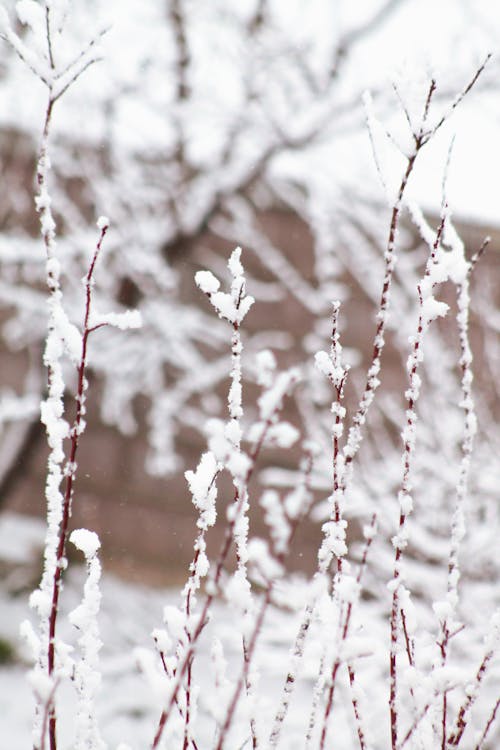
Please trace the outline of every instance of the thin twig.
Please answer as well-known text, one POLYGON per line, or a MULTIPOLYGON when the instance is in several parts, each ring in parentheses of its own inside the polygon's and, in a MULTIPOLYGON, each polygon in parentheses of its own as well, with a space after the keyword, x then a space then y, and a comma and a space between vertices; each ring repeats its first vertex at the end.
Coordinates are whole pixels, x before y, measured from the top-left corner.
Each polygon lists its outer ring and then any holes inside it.
POLYGON ((467 725, 467 716, 477 697, 477 694, 484 678, 488 667, 494 655, 494 651, 491 649, 486 652, 476 673, 474 684, 474 690, 469 693, 460 708, 457 717, 454 728, 448 737, 447 742, 450 747, 458 747, 467 725))
POLYGON ((500 697, 496 702, 491 712, 484 729, 478 742, 476 745, 474 750, 480 750, 483 746, 490 729, 496 719, 496 715, 500 706, 500 697))
MULTIPOLYGON (((176 670, 175 679, 167 705, 162 711, 152 745, 152 750, 156 750, 161 740, 166 724, 169 719, 188 666, 194 655, 197 642, 207 622, 208 613, 215 598, 225 564, 231 548, 234 537, 234 528, 241 514, 245 498, 235 491, 233 502, 234 511, 226 527, 224 538, 218 555, 214 573, 211 583, 211 592, 207 593, 204 605, 192 633, 192 639, 176 670)), ((265 423, 259 440, 250 454, 250 462, 243 481, 243 485, 248 485, 254 473, 258 458, 273 420, 274 413, 265 423)))
POLYGON ((492 53, 488 53, 484 61, 476 71, 471 80, 457 96, 448 110, 441 118, 428 136, 434 135, 442 126, 446 122, 457 107, 469 93, 474 86, 486 67, 492 57, 492 53))

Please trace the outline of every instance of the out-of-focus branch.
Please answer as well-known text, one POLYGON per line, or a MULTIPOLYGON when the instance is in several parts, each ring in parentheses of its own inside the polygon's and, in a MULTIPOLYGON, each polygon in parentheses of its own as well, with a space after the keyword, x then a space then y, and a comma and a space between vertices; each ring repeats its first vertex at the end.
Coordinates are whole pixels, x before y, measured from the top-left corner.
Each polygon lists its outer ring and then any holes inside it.
POLYGON ((386 0, 368 20, 346 32, 341 38, 338 44, 335 53, 335 57, 331 69, 333 75, 338 74, 339 66, 344 60, 354 45, 379 29, 407 0, 386 0))

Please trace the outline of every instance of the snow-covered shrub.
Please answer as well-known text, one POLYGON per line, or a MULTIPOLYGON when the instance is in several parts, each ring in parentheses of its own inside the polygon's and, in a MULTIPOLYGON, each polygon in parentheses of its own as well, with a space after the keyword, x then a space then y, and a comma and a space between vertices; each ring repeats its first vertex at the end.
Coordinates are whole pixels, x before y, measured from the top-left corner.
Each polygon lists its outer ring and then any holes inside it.
MULTIPOLYGON (((351 375, 341 343, 342 305, 334 300, 330 349, 315 351, 300 367, 279 371, 271 351, 260 351, 255 363, 260 390, 253 420, 247 419, 243 389, 244 353, 242 331, 255 299, 249 295, 239 247, 230 255, 228 288, 208 269, 195 276, 226 332, 230 378, 226 417, 208 423, 208 450, 185 476, 199 517, 192 562, 179 604, 164 607, 163 626, 152 633, 157 654, 140 651, 137 658, 160 706, 157 724, 151 731, 151 748, 297 747, 388 748, 480 748, 497 739, 500 619, 495 581, 498 573, 496 487, 486 472, 473 472, 474 444, 484 465, 492 465, 493 442, 477 436, 469 326, 469 284, 482 250, 469 257, 454 228, 444 183, 441 213, 434 229, 406 193, 421 154, 483 73, 484 62, 445 111, 435 111, 436 82, 432 79, 418 102, 402 103, 408 131, 398 156, 403 165, 397 180, 385 170, 379 142, 381 128, 368 95, 365 104, 374 154, 390 205, 373 349, 357 405, 351 410, 345 397, 351 375), (403 448, 383 433, 363 452, 382 372, 380 367, 392 314, 407 357, 403 410, 386 405, 387 419, 401 431, 403 448), (286 569, 290 545, 300 523, 312 513, 323 522, 317 569, 309 580, 290 578, 286 569), (299 441, 302 456, 292 477, 267 468, 268 487, 259 499, 251 482, 266 443, 288 451, 299 441), (428 258, 395 277, 403 212, 408 212, 422 236, 428 258), (272 661, 272 642, 284 635, 265 630, 281 610, 287 612, 289 658, 278 665, 269 685, 266 661, 272 661), (210 632, 210 618, 218 600, 224 600, 239 658, 229 666, 222 632, 210 632), (454 362, 437 320, 450 315, 451 304, 438 298, 445 283, 455 291, 458 356, 454 362), (284 401, 297 388, 302 423, 295 427, 281 418, 284 401), (252 533, 249 511, 257 499, 269 533, 261 538, 252 533), (225 527, 221 550, 212 559, 207 553, 207 538, 216 522, 225 527), (225 516, 217 508, 218 483, 224 477, 230 481, 233 497, 225 516), (212 662, 209 676, 200 674, 197 665, 208 649, 212 662), (348 534, 355 523, 363 533, 348 534)), ((89 342, 111 328, 138 328, 141 318, 134 312, 97 313, 94 279, 109 223, 101 216, 82 292, 83 322, 78 328, 66 308, 51 197, 49 144, 54 113, 63 94, 96 62, 95 47, 103 32, 91 38, 77 57, 65 46, 66 2, 23 2, 17 4, 18 19, 32 30, 36 44, 29 48, 2 15, 2 34, 43 85, 47 100, 38 168, 36 204, 46 256, 45 268, 49 313, 44 358, 49 383, 41 411, 50 450, 47 485, 48 525, 43 578, 30 603, 40 619, 36 628, 26 621, 22 631, 36 662, 30 677, 38 705, 33 737, 35 748, 58 748, 59 693, 63 683, 73 682, 77 695, 74 748, 105 748, 96 715, 100 684, 98 615, 101 598, 97 535, 83 528, 68 536, 79 443, 84 438, 89 342), (69 644, 60 635, 59 608, 69 540, 84 554, 88 572, 81 601, 68 617, 77 634, 69 644), (65 365, 76 368, 75 417, 70 425, 64 413, 65 365)), ((180 2, 170 6, 178 56, 177 105, 186 98, 186 41, 180 2)), ((284 281, 321 317, 325 302, 278 258, 284 281)), ((178 107, 175 147, 182 155, 186 150, 178 107)), ((245 206, 236 201, 234 217, 248 233, 245 206)), ((260 3, 249 24, 256 34, 266 5, 260 3)), ((190 185, 193 206, 204 196, 190 185)), ((182 230, 189 236, 189 210, 182 230)))
MULTIPOLYGON (((129 435, 138 427, 133 402, 138 395, 148 407, 144 418, 149 436, 148 470, 161 475, 181 467, 176 440, 180 429, 203 429, 205 414, 200 393, 225 379, 224 328, 179 294, 184 258, 195 255, 193 248, 241 244, 249 252, 247 266, 262 268, 254 297, 293 303, 310 324, 306 333, 276 330, 269 324, 247 340, 248 353, 256 354, 264 338, 283 350, 291 344, 308 355, 321 346, 331 299, 349 294, 344 274, 351 274, 372 300, 386 228, 379 206, 374 206, 373 171, 367 165, 362 92, 370 87, 376 110, 392 117, 397 99, 385 83, 384 56, 398 61, 397 43, 426 45, 430 60, 443 67, 437 48, 444 34, 461 39, 460 65, 447 66, 445 85, 434 94, 442 114, 478 59, 488 27, 479 10, 470 41, 455 0, 446 0, 426 19, 420 0, 371 0, 362 4, 341 0, 314 0, 306 9, 297 1, 216 0, 203 6, 189 0, 90 0, 53 5, 55 35, 65 34, 54 62, 75 63, 68 76, 91 59, 98 60, 66 94, 53 126, 51 175, 67 313, 73 323, 81 318, 80 277, 85 273, 94 220, 104 209, 113 223, 101 269, 96 304, 123 310, 138 307, 145 323, 141 337, 122 337, 112 327, 100 333, 103 345, 95 349, 92 366, 99 379, 101 419, 129 435), (278 239, 260 223, 261 212, 278 204, 301 216, 315 243, 310 258, 291 257, 289 238, 278 239)), ((43 286, 45 273, 36 236, 37 222, 29 196, 41 125, 35 113, 44 108, 44 85, 33 85, 29 70, 3 42, 0 83, 0 151, 6 180, 14 187, 2 196, 0 258, 2 269, 0 304, 8 319, 0 332, 8 348, 29 350, 32 372, 25 388, 39 401, 45 384, 38 365, 45 335, 43 286)), ((3 1, 30 61, 44 46, 44 2, 3 1)), ((194 261, 218 273, 222 259, 205 248, 194 261)), ((433 196, 440 180, 430 153, 425 168, 433 196)))
MULTIPOLYGON (((324 451, 309 440, 303 443, 303 457, 293 489, 267 489, 259 500, 268 530, 267 539, 253 536, 248 514, 253 493, 250 483, 262 448, 269 440, 287 449, 300 437, 297 429, 279 419, 284 400, 305 375, 297 369, 279 373, 272 353, 263 350, 260 357, 261 383, 257 422, 247 425, 241 387, 241 327, 253 301, 248 295, 238 247, 228 260, 231 282, 226 293, 211 272, 198 272, 196 281, 231 332, 231 381, 228 396, 228 420, 211 423, 209 444, 196 469, 185 474, 199 518, 192 565, 178 604, 164 608, 163 625, 152 633, 158 657, 142 650, 136 656, 161 711, 151 747, 239 747, 251 742, 254 747, 327 747, 336 735, 344 747, 486 747, 486 735, 499 736, 493 722, 498 708, 498 652, 500 617, 494 606, 497 595, 486 580, 462 581, 465 532, 481 528, 472 523, 467 510, 467 478, 476 426, 471 391, 471 362, 467 340, 466 305, 458 305, 461 348, 463 430, 462 453, 452 470, 455 491, 437 519, 448 526, 449 538, 439 540, 439 526, 426 530, 425 486, 420 486, 419 443, 415 433, 422 383, 418 374, 425 337, 436 316, 444 313, 444 303, 435 299, 440 284, 451 275, 463 302, 472 268, 456 238, 451 250, 441 247, 443 231, 454 232, 445 209, 437 232, 425 228, 430 243, 428 264, 417 290, 417 328, 409 346, 406 424, 403 430, 403 464, 394 455, 401 489, 391 497, 356 486, 356 457, 363 434, 361 419, 351 422, 346 441, 342 440, 347 414, 341 400, 349 369, 344 365, 338 327, 339 305, 335 302, 330 353, 318 351, 315 364, 332 385, 329 518, 324 524, 317 571, 310 581, 288 578, 286 564, 291 542, 298 525, 314 508, 313 485, 324 451), (269 670, 272 642, 266 627, 283 610, 296 632, 291 636, 289 659, 269 670), (232 659, 240 648, 240 659, 228 669, 225 653, 227 635, 210 627, 212 609, 223 599, 230 622, 232 659), (225 519, 217 516, 217 484, 223 474, 229 475, 235 493, 225 519), (207 556, 206 538, 215 523, 226 524, 224 541, 214 561, 207 556), (350 547, 346 533, 349 515, 366 519, 362 540, 350 547), (212 664, 200 672, 197 662, 210 647, 212 664)), ((105 747, 96 722, 95 701, 99 701, 99 636, 96 619, 100 603, 97 535, 80 528, 70 537, 86 557, 89 572, 82 602, 68 617, 79 633, 74 649, 56 637, 53 667, 44 654, 44 632, 50 613, 50 596, 44 604, 43 586, 31 599, 41 618, 40 635, 25 623, 23 632, 40 661, 31 678, 39 703, 39 719, 35 728, 35 747, 41 747, 47 727, 53 748, 57 746, 57 689, 61 681, 72 679, 79 694, 75 747, 105 747)), ((57 568, 47 566, 48 580, 65 567, 61 562, 57 568)), ((366 393, 356 414, 369 412, 366 393)), ((371 366, 368 388, 377 388, 371 366)))

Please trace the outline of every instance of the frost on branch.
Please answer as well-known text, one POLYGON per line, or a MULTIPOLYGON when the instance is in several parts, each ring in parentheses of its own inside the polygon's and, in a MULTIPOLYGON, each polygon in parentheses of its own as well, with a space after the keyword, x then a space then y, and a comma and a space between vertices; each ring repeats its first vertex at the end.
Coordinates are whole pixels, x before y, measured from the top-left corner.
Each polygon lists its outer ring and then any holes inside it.
POLYGON ((218 465, 212 452, 203 453, 196 471, 187 471, 185 474, 194 503, 201 515, 199 522, 204 528, 215 523, 215 503, 217 492, 215 481, 218 471, 218 465))
POLYGON ((95 312, 93 312, 89 319, 89 328, 93 329, 108 325, 119 329, 123 331, 133 329, 139 329, 142 325, 142 320, 140 312, 136 310, 128 310, 122 313, 110 313, 102 314, 95 312))
POLYGON ((74 670, 74 681, 78 696, 78 704, 76 724, 75 750, 87 750, 91 747, 95 750, 103 750, 107 747, 100 735, 97 722, 95 700, 101 686, 101 675, 99 659, 99 652, 102 646, 97 619, 101 602, 100 582, 101 568, 97 555, 100 545, 98 535, 86 529, 78 529, 71 533, 70 540, 85 556, 87 568, 87 578, 85 582, 82 601, 69 615, 69 622, 79 631, 78 644, 80 651, 80 658, 76 660, 74 670))
POLYGON ((96 533, 85 529, 79 529, 72 532, 70 536, 70 540, 84 555, 86 560, 89 561, 95 557, 100 547, 100 541, 96 533))
POLYGON ((241 255, 241 248, 237 247, 233 252, 228 262, 228 267, 232 277, 230 293, 219 292, 220 283, 210 271, 201 271, 196 274, 195 279, 197 285, 209 298, 218 315, 234 325, 240 325, 254 302, 254 298, 245 292, 246 284, 240 259, 241 255))
MULTIPOLYGON (((304 431, 322 447, 312 480, 318 493, 330 496, 318 566, 324 572, 310 581, 290 580, 283 565, 295 524, 308 509, 311 495, 290 465, 275 471, 278 489, 263 494, 261 505, 269 539, 253 539, 247 515, 257 454, 263 444, 289 450, 298 440, 297 428, 278 416, 286 394, 300 376, 277 372, 273 354, 255 355, 259 345, 289 347, 291 336, 272 330, 249 336, 246 351, 262 389, 257 424, 248 425, 250 410, 244 411, 240 326, 248 305, 239 253, 230 260, 231 288, 224 290, 210 270, 198 273, 197 283, 232 331, 229 416, 210 423, 210 450, 186 477, 199 515, 197 540, 181 607, 165 611, 165 630, 155 632, 159 670, 142 655, 139 661, 168 715, 168 727, 157 747, 202 748, 205 718, 196 719, 196 679, 201 681, 200 711, 210 700, 215 721, 207 745, 267 747, 269 696, 279 674, 286 687, 276 723, 283 728, 281 746, 319 747, 323 728, 325 746, 388 748, 388 607, 385 587, 394 553, 389 544, 400 512, 413 518, 394 538, 397 552, 405 551, 406 563, 390 592, 397 591, 395 662, 399 670, 397 701, 401 725, 392 747, 442 747, 443 701, 449 729, 459 712, 462 695, 454 663, 471 661, 496 592, 483 573, 496 565, 489 540, 496 526, 494 450, 483 454, 481 471, 474 475, 474 511, 480 534, 463 535, 470 520, 457 506, 449 535, 449 499, 466 493, 471 443, 476 425, 471 389, 471 353, 467 345, 468 285, 452 240, 444 253, 438 247, 428 280, 421 279, 421 307, 417 298, 420 252, 399 219, 407 205, 404 194, 417 149, 433 127, 426 117, 426 101, 407 109, 411 131, 403 141, 403 171, 394 192, 389 226, 381 211, 369 211, 322 171, 323 136, 359 119, 359 110, 344 98, 348 88, 337 84, 351 40, 363 37, 355 26, 341 41, 326 33, 323 71, 305 24, 296 38, 292 23, 279 27, 291 9, 260 1, 245 10, 230 2, 222 19, 175 0, 164 15, 173 18, 172 44, 150 44, 155 54, 142 61, 140 82, 127 81, 119 98, 110 90, 105 125, 114 138, 105 142, 100 132, 75 148, 70 119, 57 156, 75 149, 88 167, 62 158, 53 174, 63 188, 69 174, 82 179, 92 210, 112 182, 121 187, 111 205, 118 236, 106 268, 103 289, 117 300, 128 285, 140 299, 146 325, 143 337, 126 337, 125 357, 115 354, 113 331, 102 332, 106 344, 91 365, 106 379, 108 412, 117 423, 130 425, 130 405, 141 392, 151 401, 159 469, 174 466, 173 422, 203 429, 202 409, 192 404, 228 376, 225 356, 206 363, 202 349, 225 347, 224 326, 173 300, 176 278, 169 267, 169 251, 187 240, 198 264, 199 227, 250 245, 269 281, 255 281, 255 294, 285 305, 289 296, 308 320, 307 352, 318 350, 328 322, 321 319, 330 299, 350 293, 344 275, 356 280, 378 310, 373 355, 348 444, 341 446, 345 421, 351 414, 340 401, 346 371, 337 345, 315 357, 321 375, 312 387, 306 376, 298 399, 304 431), (232 620, 223 608, 221 637, 228 635, 229 683, 222 647, 214 647, 216 691, 206 684, 201 639, 210 626, 214 593, 222 592, 235 564, 229 553, 209 563, 203 533, 215 520, 216 475, 220 471, 230 475, 229 542, 238 541, 238 569, 228 584, 232 620), (266 205, 266 193, 312 222, 315 243, 312 278, 258 229, 253 207, 266 205), (415 310, 428 343, 427 351, 412 351, 408 367, 412 378, 405 397, 419 405, 399 413, 399 400, 384 394, 375 404, 373 396, 384 376, 382 352, 386 328, 400 352, 415 345, 415 310), (238 64, 228 74, 240 75, 249 91, 233 110, 203 79, 204 72, 221 88, 211 68, 200 63, 206 18, 223 33, 211 49, 237 50, 238 64), (451 349, 431 321, 446 310, 431 288, 447 275, 458 282, 461 390, 451 349), (381 530, 363 585, 358 579, 373 532, 370 526, 365 549, 356 534, 377 507, 381 530), (158 122, 158 143, 140 128, 138 144, 124 143, 135 128, 122 128, 121 111, 143 111, 146 129, 158 122), (399 493, 401 451, 391 441, 400 429, 414 456, 412 484, 399 493), (451 640, 449 666, 439 664, 445 626, 470 621, 473 635, 451 640), (301 693, 284 726, 287 703, 302 663, 301 693), (157 86, 156 76, 179 65, 178 86, 157 86), (199 114, 217 101, 218 138, 199 114), (92 157, 104 143, 105 175, 98 176, 92 157), (352 467, 361 442, 361 428, 376 435, 352 467), (255 690, 255 663, 271 668, 270 680, 264 672, 260 690, 255 690), (429 600, 447 604, 439 607, 439 646, 429 600), (246 576, 247 561, 262 588, 252 592, 246 576), (197 602, 201 580, 211 571, 206 597, 197 602), (152 91, 162 119, 157 121, 146 99, 152 91), (352 519, 353 540, 347 557, 346 518, 352 519), (255 68, 274 94, 264 99, 255 68), (294 643, 295 616, 303 605, 306 609, 294 643), (449 604, 458 598, 465 611, 454 617, 449 604), (261 614, 271 619, 270 634, 258 624, 261 614), (291 634, 292 650, 287 664, 284 642, 291 634), (417 410, 421 429, 418 445, 414 438, 417 410), (455 560, 459 543, 463 577, 455 560), (171 101, 162 99, 167 89, 174 91, 171 101), (363 714, 363 692, 369 709, 363 714)), ((44 241, 51 257, 46 267, 49 286, 65 285, 65 316, 52 308, 53 330, 46 361, 79 360, 80 335, 72 325, 75 308, 68 275, 81 261, 88 237, 77 224, 87 208, 71 198, 56 213, 69 236, 58 239, 63 269, 53 255, 56 225, 49 190, 42 189, 37 201, 44 241)), ((43 406, 54 448, 79 431, 64 423, 58 386, 64 383, 53 366, 52 399, 43 406)), ((44 4, 24 1, 17 6, 27 42, 32 32, 44 44, 44 4)), ((18 250, 28 266, 36 255, 30 243, 11 240, 0 248, 3 259, 18 250)), ((128 313, 89 317, 89 327, 130 325, 128 313)), ((161 7, 153 1, 130 15, 137 48, 145 36, 136 21, 161 7)), ((61 672, 52 681, 40 673, 34 682, 39 696, 47 706, 61 672)), ((73 475, 77 465, 73 459, 52 474, 49 495, 57 497, 58 480, 73 475)), ((50 591, 38 591, 31 600, 42 617, 51 615, 50 591)), ((92 96, 108 96, 103 78, 89 97, 88 129, 97 128, 92 96)), ((93 537, 75 536, 89 555, 95 548, 93 537)), ((34 655, 41 656, 40 640, 25 628, 34 655)), ((8 296, 23 317, 26 295, 8 296)), ((51 161, 45 153, 38 172, 44 181, 51 161)), ((46 48, 39 77, 51 75, 46 48)), ((206 252, 207 261, 219 275, 217 253, 206 252)), ((28 282, 39 285, 39 274, 23 267, 28 282)), ((474 694, 474 670, 470 670, 466 694, 474 694)), ((45 4, 56 15, 66 3, 45 4)), ((382 14, 401 3, 380 3, 382 14)), ((64 646, 58 638, 55 647, 63 662, 64 646)), ((353 392, 359 387, 359 373, 353 374, 353 392)), ((63 554, 56 571, 67 565, 63 554)))
POLYGON ((208 295, 214 294, 218 291, 220 287, 220 283, 216 277, 209 271, 200 271, 196 273, 195 279, 196 283, 202 292, 208 295))

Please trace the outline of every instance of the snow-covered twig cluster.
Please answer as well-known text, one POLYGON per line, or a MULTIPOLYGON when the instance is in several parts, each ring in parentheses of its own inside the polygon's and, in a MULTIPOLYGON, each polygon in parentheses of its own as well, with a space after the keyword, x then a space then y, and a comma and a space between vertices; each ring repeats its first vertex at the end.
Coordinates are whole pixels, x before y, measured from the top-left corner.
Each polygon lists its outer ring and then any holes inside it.
POLYGON ((56 246, 56 224, 53 216, 49 182, 50 168, 49 144, 54 105, 83 72, 98 59, 94 55, 95 39, 74 59, 57 64, 67 11, 62 3, 45 2, 42 6, 28 0, 18 5, 18 15, 22 23, 30 26, 39 35, 43 51, 35 52, 27 48, 11 26, 5 10, 1 9, 2 36, 47 89, 47 102, 36 174, 38 191, 35 199, 46 256, 46 281, 48 293, 48 327, 43 361, 47 372, 47 396, 41 405, 41 419, 46 429, 49 452, 46 488, 47 514, 48 525, 44 555, 44 570, 39 588, 32 594, 30 602, 40 618, 38 633, 27 623, 22 627, 37 660, 32 676, 37 702, 37 716, 33 733, 34 747, 43 749, 48 735, 50 750, 57 748, 57 713, 55 707, 56 688, 62 679, 72 673, 80 695, 81 704, 77 726, 77 747, 85 747, 90 740, 96 748, 100 742, 92 711, 94 693, 98 682, 94 671, 98 650, 95 619, 98 609, 98 588, 101 567, 95 556, 100 545, 95 534, 82 530, 73 533, 74 543, 85 553, 89 566, 89 577, 81 607, 73 613, 72 622, 76 627, 85 629, 80 641, 82 661, 75 664, 70 654, 70 648, 59 638, 57 624, 63 573, 67 566, 66 550, 77 465, 76 460, 80 438, 85 428, 88 345, 89 335, 102 326, 114 323, 125 329, 140 326, 138 314, 132 314, 124 321, 104 318, 93 321, 92 298, 95 267, 110 222, 104 216, 98 219, 99 238, 85 278, 85 313, 81 331, 71 323, 64 308, 60 279, 61 269, 56 246), (62 366, 66 357, 77 370, 77 388, 75 398, 75 416, 71 425, 65 417, 65 380, 62 366), (64 440, 69 440, 69 450, 65 449, 64 440))
MULTIPOLYGON (((306 747, 327 747, 337 713, 346 698, 353 712, 353 735, 342 739, 351 747, 382 747, 380 737, 386 733, 373 732, 373 721, 368 719, 367 693, 373 678, 370 668, 367 673, 362 660, 375 657, 382 684, 388 687, 392 747, 460 747, 484 681, 498 654, 498 614, 494 617, 479 666, 470 674, 464 698, 460 699, 460 683, 451 667, 450 640, 462 630, 452 612, 459 606, 457 554, 460 542, 457 513, 453 516, 447 602, 434 602, 440 656, 427 665, 428 656, 419 653, 423 638, 416 631, 412 590, 403 582, 402 558, 412 537, 394 543, 397 561, 389 588, 392 591, 392 614, 385 621, 390 631, 390 671, 379 663, 384 644, 374 643, 378 628, 365 621, 368 611, 362 595, 378 528, 375 512, 364 529, 364 547, 358 560, 351 558, 343 517, 349 483, 340 449, 343 430, 339 427, 348 415, 341 404, 348 368, 343 364, 338 322, 339 304, 334 305, 331 353, 318 352, 315 363, 334 387, 332 438, 332 492, 329 502, 331 518, 323 526, 324 537, 318 553, 318 568, 307 593, 273 719, 263 720, 257 708, 269 700, 258 665, 259 644, 265 631, 265 621, 274 607, 291 606, 285 595, 287 557, 299 523, 309 515, 315 501, 312 487, 318 448, 306 443, 295 489, 286 493, 273 489, 264 490, 260 501, 269 538, 258 538, 252 534, 248 514, 253 493, 250 485, 262 448, 269 442, 288 451, 299 437, 296 427, 279 420, 285 397, 301 379, 297 370, 277 374, 273 354, 264 351, 259 358, 261 392, 254 424, 247 424, 240 386, 243 350, 240 327, 249 308, 239 248, 230 256, 229 268, 232 280, 229 293, 220 292, 220 282, 213 275, 201 271, 196 278, 218 314, 223 310, 232 331, 228 421, 209 424, 209 450, 201 458, 197 470, 185 472, 199 520, 192 564, 179 607, 165 607, 164 626, 153 633, 160 662, 158 671, 143 654, 143 670, 164 706, 152 741, 152 747, 205 748, 206 737, 200 737, 196 719, 201 713, 211 717, 216 731, 212 741, 217 750, 245 743, 245 724, 252 747, 278 747, 286 739, 289 710, 295 691, 301 689, 300 672, 312 669, 308 640, 313 638, 320 650, 310 694, 310 712, 304 712, 303 739, 306 747), (205 648, 205 636, 216 599, 223 598, 240 640, 240 665, 228 676, 223 643, 216 633, 212 646, 214 681, 208 696, 205 676, 200 687, 195 663, 205 648), (226 473, 230 477, 234 495, 225 521, 217 519, 218 484, 226 473), (226 530, 219 553, 212 557, 207 553, 207 537, 215 523, 225 523, 226 530), (410 711, 402 692, 408 688, 413 707, 410 711), (348 694, 344 695, 342 669, 346 671, 348 694), (236 559, 232 562, 229 553, 234 545, 236 559)), ((90 571, 81 606, 69 617, 73 625, 85 618, 88 624, 80 642, 82 661, 57 672, 57 680, 48 681, 42 706, 54 706, 59 682, 71 675, 80 694, 77 746, 85 747, 92 737, 93 747, 104 747, 92 712, 99 682, 96 659, 100 641, 94 622, 99 607, 97 542, 93 534, 82 529, 71 537, 85 553, 90 571)), ((470 265, 463 262, 463 249, 456 242, 451 254, 440 245, 445 229, 452 231, 446 214, 434 236, 420 216, 422 228, 433 240, 425 274, 418 287, 419 313, 418 333, 412 340, 408 365, 410 384, 407 395, 412 416, 417 407, 420 383, 415 382, 423 336, 442 303, 424 304, 432 299, 436 286, 451 277, 458 285, 468 278, 470 265)), ((403 502, 397 539, 402 540, 410 510, 409 462, 418 449, 415 435, 404 434, 403 502)), ((463 402, 466 418, 463 462, 468 458, 472 431, 471 404, 463 402)), ((480 731, 486 739, 499 705, 496 702, 480 731)), ((459 468, 457 507, 463 505, 463 468, 459 468)), ((461 323, 462 348, 466 349, 465 324, 461 323)))

